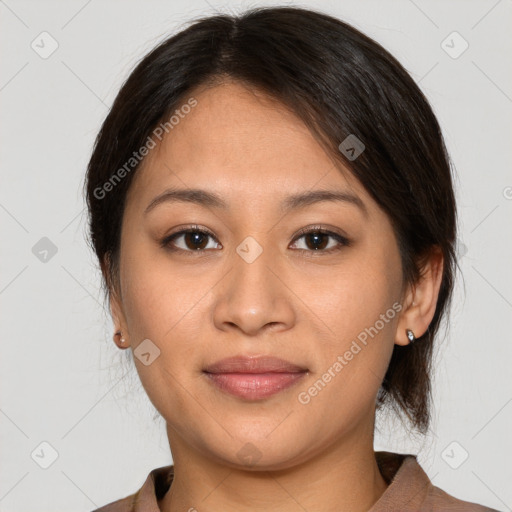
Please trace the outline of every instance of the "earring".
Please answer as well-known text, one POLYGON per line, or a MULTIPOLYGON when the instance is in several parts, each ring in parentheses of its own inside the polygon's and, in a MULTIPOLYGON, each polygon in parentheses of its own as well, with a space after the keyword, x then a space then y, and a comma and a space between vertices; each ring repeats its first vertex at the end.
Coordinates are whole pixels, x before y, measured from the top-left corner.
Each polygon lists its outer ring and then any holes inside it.
POLYGON ((408 329, 406 329, 406 334, 408 339, 411 344, 415 342, 416 340, 416 338, 412 330, 408 329))
POLYGON ((116 341, 116 339, 119 335, 119 342, 120 344, 124 344, 126 341, 124 337, 122 337, 122 332, 119 330, 120 331, 116 331, 114 335, 114 341, 116 341))

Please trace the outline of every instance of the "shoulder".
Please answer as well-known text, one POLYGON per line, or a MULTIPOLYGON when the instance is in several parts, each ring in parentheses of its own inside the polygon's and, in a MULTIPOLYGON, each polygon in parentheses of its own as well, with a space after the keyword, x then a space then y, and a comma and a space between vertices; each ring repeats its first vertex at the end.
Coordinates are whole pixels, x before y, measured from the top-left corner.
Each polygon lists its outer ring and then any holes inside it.
POLYGON ((93 512, 132 512, 135 500, 138 493, 135 493, 118 500, 117 500, 92 511, 93 512))
POLYGON ((428 476, 418 462, 416 456, 411 454, 402 454, 390 452, 376 452, 376 457, 381 473, 388 483, 388 487, 380 498, 371 509, 370 512, 393 512, 399 510, 403 512, 430 512, 434 511, 459 512, 500 512, 494 509, 475 503, 468 502, 449 494, 440 488, 433 485, 428 476))
POLYGON ((96 509, 91 512, 152 512, 158 509, 157 500, 161 499, 170 487, 174 474, 174 466, 170 465, 154 469, 148 474, 144 483, 140 489, 134 493, 96 509))
POLYGON ((431 506, 431 510, 437 510, 457 512, 500 512, 495 509, 490 508, 486 506, 472 502, 465 501, 457 498, 441 489, 431 484, 424 504, 431 506))

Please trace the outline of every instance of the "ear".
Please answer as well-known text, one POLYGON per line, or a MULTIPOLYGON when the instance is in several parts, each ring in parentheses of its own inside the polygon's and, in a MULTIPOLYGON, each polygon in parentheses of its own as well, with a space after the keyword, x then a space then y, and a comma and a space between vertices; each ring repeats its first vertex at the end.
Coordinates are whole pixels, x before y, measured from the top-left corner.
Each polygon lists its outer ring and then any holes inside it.
POLYGON ((412 330, 416 338, 421 337, 427 330, 434 316, 443 274, 444 259, 441 251, 439 247, 435 246, 429 253, 422 263, 419 280, 415 284, 409 285, 405 294, 404 307, 397 325, 397 331, 395 337, 395 344, 404 346, 410 343, 406 333, 406 329, 412 330))
POLYGON ((109 260, 110 256, 108 252, 100 264, 102 273, 108 288, 109 298, 109 305, 114 325, 114 339, 119 348, 127 348, 129 344, 119 345, 118 343, 118 339, 115 335, 116 331, 121 331, 124 338, 128 341, 128 332, 126 320, 123 309, 122 300, 117 289, 112 280, 109 270, 109 260))

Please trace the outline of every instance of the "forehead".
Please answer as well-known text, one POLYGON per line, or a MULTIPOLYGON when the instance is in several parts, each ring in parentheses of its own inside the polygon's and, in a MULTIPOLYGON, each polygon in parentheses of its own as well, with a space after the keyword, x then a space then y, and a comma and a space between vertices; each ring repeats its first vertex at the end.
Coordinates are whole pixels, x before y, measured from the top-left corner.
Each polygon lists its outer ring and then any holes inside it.
POLYGON ((176 108, 181 115, 174 117, 172 127, 145 159, 131 187, 130 193, 136 201, 146 202, 167 187, 198 188, 207 186, 225 197, 228 202, 244 201, 250 198, 268 202, 291 193, 318 188, 335 188, 354 192, 367 203, 372 201, 361 185, 341 163, 333 161, 300 118, 290 111, 281 103, 254 89, 250 89, 237 82, 229 82, 209 88, 199 88, 184 97, 181 106, 192 96, 197 102, 194 107, 181 110, 179 104, 176 108))

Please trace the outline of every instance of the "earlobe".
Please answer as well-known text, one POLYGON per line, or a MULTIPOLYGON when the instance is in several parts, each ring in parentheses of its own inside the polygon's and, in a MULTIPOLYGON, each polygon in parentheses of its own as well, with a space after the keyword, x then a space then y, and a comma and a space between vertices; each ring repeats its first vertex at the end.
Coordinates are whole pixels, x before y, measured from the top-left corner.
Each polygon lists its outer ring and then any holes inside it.
POLYGON ((117 330, 113 335, 113 339, 116 344, 119 348, 124 349, 128 348, 125 337, 123 335, 121 330, 117 330))
POLYGON ((417 282, 411 285, 407 294, 406 304, 408 304, 402 313, 398 323, 395 341, 396 344, 404 346, 414 342, 419 338, 425 334, 435 314, 443 272, 443 256, 441 250, 436 247, 431 250, 427 259, 422 266, 420 277, 417 282))

